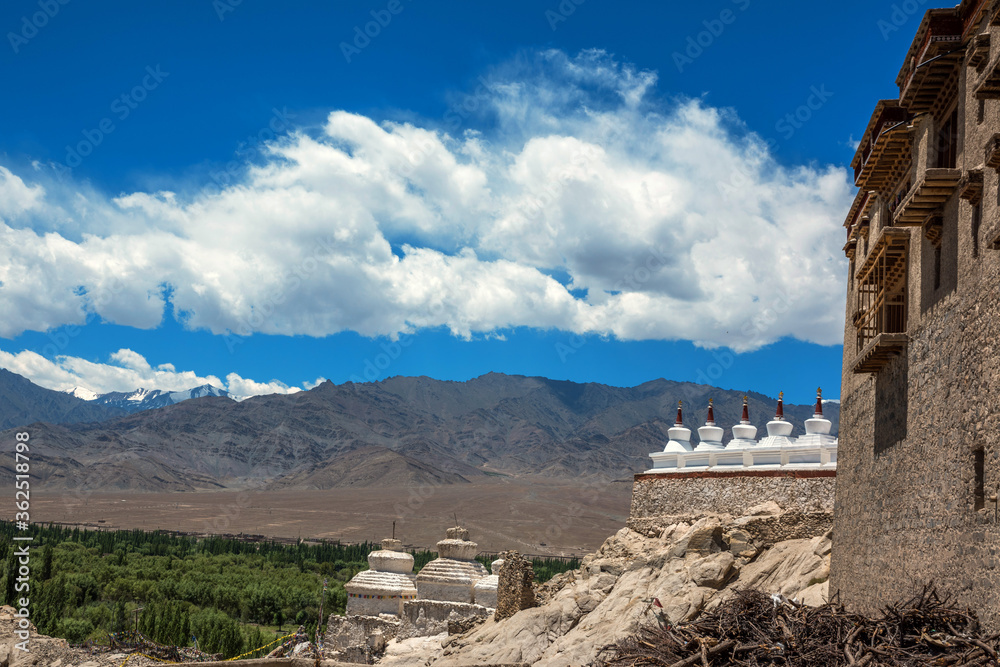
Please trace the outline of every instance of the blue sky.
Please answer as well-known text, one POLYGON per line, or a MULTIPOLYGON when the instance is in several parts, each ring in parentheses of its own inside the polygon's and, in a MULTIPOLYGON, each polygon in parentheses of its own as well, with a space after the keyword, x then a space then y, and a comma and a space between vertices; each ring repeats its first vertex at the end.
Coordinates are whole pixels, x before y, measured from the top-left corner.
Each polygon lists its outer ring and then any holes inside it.
POLYGON ((808 403, 816 384, 838 396, 846 269, 841 224, 853 194, 846 168, 877 98, 896 96, 893 81, 924 9, 882 2, 798 3, 727 0, 701 3, 565 2, 450 3, 415 0, 274 3, 255 0, 104 2, 10 0, 0 7, 0 69, 7 92, 0 119, 0 364, 51 388, 127 389, 138 384, 173 390, 207 380, 243 395, 308 388, 319 380, 377 379, 396 374, 463 380, 492 370, 629 386, 660 377, 766 392, 808 403))

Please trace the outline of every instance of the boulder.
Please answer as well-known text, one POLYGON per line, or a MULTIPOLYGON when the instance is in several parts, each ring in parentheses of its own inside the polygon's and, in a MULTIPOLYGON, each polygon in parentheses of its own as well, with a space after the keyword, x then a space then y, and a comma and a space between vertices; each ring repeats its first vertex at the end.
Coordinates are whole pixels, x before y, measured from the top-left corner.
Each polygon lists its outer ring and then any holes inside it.
POLYGON ((690 580, 695 586, 719 589, 726 581, 733 569, 735 558, 730 552, 721 552, 693 562, 688 568, 690 580))

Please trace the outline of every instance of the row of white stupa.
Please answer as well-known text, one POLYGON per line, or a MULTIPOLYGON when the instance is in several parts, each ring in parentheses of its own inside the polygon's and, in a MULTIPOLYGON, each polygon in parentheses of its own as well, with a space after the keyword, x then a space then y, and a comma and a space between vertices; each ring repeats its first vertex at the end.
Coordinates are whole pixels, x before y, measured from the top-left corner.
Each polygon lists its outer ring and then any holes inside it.
POLYGON ((425 565, 417 575, 413 573, 414 561, 413 556, 402 551, 401 541, 393 539, 383 539, 380 551, 371 552, 368 557, 369 569, 359 573, 344 586, 348 595, 346 615, 377 616, 381 614, 402 615, 404 603, 417 599, 466 604, 476 604, 490 608, 496 607, 499 568, 504 561, 498 559, 492 563, 492 576, 475 557, 478 552, 478 544, 468 540, 469 532, 465 529, 458 527, 447 529, 447 539, 437 542, 438 558, 425 565))
POLYGON ((758 442, 756 438, 757 428, 750 422, 747 398, 744 397, 741 423, 732 426, 732 439, 723 445, 724 429, 715 424, 712 400, 709 400, 708 413, 705 425, 697 429, 700 441, 695 447, 691 442, 691 430, 683 425, 681 405, 679 401, 676 424, 667 431, 670 439, 663 451, 650 454, 654 467, 645 473, 659 473, 716 469, 729 470, 751 469, 756 470, 781 469, 836 469, 838 439, 830 435, 832 423, 823 416, 822 391, 818 389, 814 417, 805 421, 806 434, 795 438, 790 437, 794 426, 783 417, 783 393, 779 394, 775 418, 766 425, 768 435, 758 442))

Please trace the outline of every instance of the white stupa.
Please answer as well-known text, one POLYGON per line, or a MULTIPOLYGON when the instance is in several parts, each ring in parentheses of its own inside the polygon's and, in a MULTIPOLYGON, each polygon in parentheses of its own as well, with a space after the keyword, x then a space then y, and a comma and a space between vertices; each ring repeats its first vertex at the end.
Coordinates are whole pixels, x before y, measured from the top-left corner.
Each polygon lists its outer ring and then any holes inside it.
POLYGON ((692 451, 693 448, 690 441, 691 434, 691 430, 683 425, 682 405, 682 401, 678 401, 677 415, 675 425, 668 430, 669 441, 663 451, 674 453, 684 453, 692 451))
POLYGON ((376 616, 383 613, 397 615, 402 615, 403 602, 417 598, 417 590, 414 584, 413 566, 414 562, 413 556, 402 551, 401 541, 394 539, 386 539, 381 541, 381 550, 371 552, 368 556, 369 569, 359 573, 344 586, 348 596, 346 611, 347 615, 361 615, 376 616))
POLYGON ((756 439, 757 427, 750 422, 748 410, 748 398, 744 395, 743 400, 742 416, 740 423, 732 427, 733 438, 726 446, 727 449, 739 449, 756 446, 756 439))
POLYGON ((766 426, 768 435, 760 441, 759 446, 764 447, 781 447, 792 446, 794 443, 787 437, 792 433, 793 426, 790 422, 786 421, 783 414, 783 392, 779 392, 779 397, 774 420, 768 422, 766 426))
POLYGON ((501 558, 493 561, 490 568, 491 574, 477 581, 474 587, 474 600, 476 604, 495 610, 497 603, 497 592, 499 581, 500 568, 504 562, 501 558))
POLYGON ((694 451, 715 451, 724 449, 725 447, 722 442, 724 434, 724 429, 717 426, 714 418, 713 399, 709 399, 708 413, 705 425, 698 429, 700 441, 694 451))
POLYGON ((806 434, 796 439, 796 445, 831 445, 837 443, 837 438, 829 434, 832 429, 832 422, 823 416, 822 397, 822 393, 821 388, 818 388, 815 408, 815 412, 812 418, 805 421, 805 426, 806 434))
POLYGON ((447 529, 447 539, 437 542, 438 557, 422 568, 416 578, 418 597, 422 599, 451 602, 472 603, 474 599, 474 584, 488 574, 486 567, 474 559, 478 551, 478 544, 468 540, 468 530, 458 527, 447 529))

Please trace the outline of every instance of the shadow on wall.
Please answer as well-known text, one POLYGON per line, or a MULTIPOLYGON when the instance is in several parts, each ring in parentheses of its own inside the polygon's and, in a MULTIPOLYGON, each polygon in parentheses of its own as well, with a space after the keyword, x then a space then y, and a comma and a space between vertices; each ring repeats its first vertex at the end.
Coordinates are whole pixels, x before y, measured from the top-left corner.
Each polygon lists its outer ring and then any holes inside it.
POLYGON ((874 433, 874 445, 876 458, 896 444, 906 438, 907 432, 908 400, 908 358, 905 352, 892 360, 876 377, 874 433))

